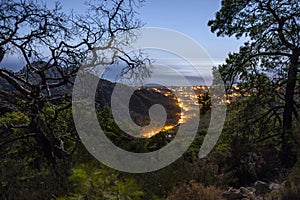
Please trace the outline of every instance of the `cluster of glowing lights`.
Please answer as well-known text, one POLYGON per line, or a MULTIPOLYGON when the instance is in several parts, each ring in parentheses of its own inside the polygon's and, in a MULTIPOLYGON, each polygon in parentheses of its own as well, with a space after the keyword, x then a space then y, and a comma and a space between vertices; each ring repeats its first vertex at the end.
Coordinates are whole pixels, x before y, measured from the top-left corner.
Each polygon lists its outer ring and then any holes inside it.
POLYGON ((172 125, 165 125, 162 129, 156 128, 151 130, 147 130, 140 134, 143 136, 147 138, 150 138, 155 135, 162 131, 167 131, 172 129, 176 126, 172 125))
MULTIPOLYGON (((177 124, 177 125, 166 125, 162 128, 161 129, 157 128, 151 129, 153 130, 147 130, 140 134, 147 138, 149 138, 161 132, 162 131, 167 131, 173 129, 174 127, 180 124, 186 123, 187 120, 191 118, 195 114, 189 114, 191 113, 187 112, 191 110, 191 104, 199 105, 199 103, 197 102, 189 102, 188 104, 182 99, 187 99, 191 100, 194 99, 198 99, 199 96, 204 95, 204 92, 208 92, 210 88, 208 87, 210 86, 193 86, 192 89, 198 93, 196 94, 192 94, 186 93, 184 92, 187 87, 188 86, 180 86, 182 87, 175 88, 180 94, 180 98, 174 96, 174 99, 177 100, 177 104, 180 108, 182 112, 178 113, 179 117, 177 124)), ((247 93, 242 95, 239 93, 235 91, 242 89, 238 86, 233 86, 234 91, 231 92, 233 93, 227 94, 226 100, 221 102, 228 104, 230 104, 238 98, 243 96, 244 97, 251 96, 251 95, 247 93)), ((155 87, 151 89, 156 92, 160 93, 167 97, 174 95, 170 91, 157 88, 156 89, 155 87)), ((139 90, 142 88, 138 88, 139 90)))
MULTIPOLYGON (((167 131, 172 129, 176 126, 180 124, 186 123, 187 120, 193 116, 187 112, 191 110, 191 108, 190 104, 193 104, 198 105, 198 102, 189 102, 188 104, 186 100, 185 102, 182 98, 190 100, 193 99, 197 98, 197 95, 193 94, 185 93, 184 92, 185 87, 181 87, 177 88, 180 94, 180 98, 178 97, 173 99, 177 99, 177 105, 180 107, 181 111, 179 114, 179 118, 177 124, 175 125, 166 125, 162 128, 153 128, 150 130, 145 130, 141 133, 140 134, 146 138, 150 138, 155 135, 161 132, 167 131)), ((157 88, 152 88, 152 90, 162 94, 167 97, 173 95, 170 91, 162 91, 161 89, 157 88)), ((203 90, 207 90, 208 86, 194 86, 193 89, 203 90)))

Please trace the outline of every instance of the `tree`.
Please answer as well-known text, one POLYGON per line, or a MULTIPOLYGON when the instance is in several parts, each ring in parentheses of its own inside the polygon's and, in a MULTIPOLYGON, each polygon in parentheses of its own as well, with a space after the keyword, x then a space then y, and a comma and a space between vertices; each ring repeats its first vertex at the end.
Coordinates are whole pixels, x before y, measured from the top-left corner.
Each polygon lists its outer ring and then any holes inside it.
MULTIPOLYGON (((228 90, 237 89, 247 90, 247 93, 258 99, 260 104, 264 107, 264 111, 261 115, 257 114, 256 119, 252 123, 265 119, 276 119, 274 126, 280 127, 281 142, 283 151, 288 151, 288 142, 287 135, 292 135, 296 128, 293 124, 294 119, 299 121, 299 96, 300 44, 300 2, 297 0, 289 0, 285 1, 277 0, 223 0, 221 9, 217 12, 214 20, 210 20, 208 24, 213 32, 220 36, 234 36, 237 38, 243 37, 247 40, 237 53, 231 53, 226 61, 224 65, 219 66, 220 73, 228 86, 228 90), (241 85, 243 87, 231 87, 235 84, 241 85)), ((262 134, 260 139, 267 138, 271 138, 262 134)))
POLYGON ((200 113, 203 114, 207 114, 205 113, 211 109, 211 98, 208 92, 206 92, 198 96, 198 102, 201 106, 200 113))
POLYGON ((117 58, 127 62, 131 68, 137 67, 136 63, 142 63, 137 59, 131 58, 116 46, 115 35, 141 27, 141 23, 136 17, 136 8, 141 5, 142 0, 120 0, 104 1, 100 3, 90 3, 86 14, 65 14, 60 3, 56 3, 53 9, 49 9, 45 4, 32 0, 2 0, 0 7, 0 63, 4 56, 17 55, 25 62, 25 67, 17 72, 10 71, 8 66, 1 66, 0 71, 0 78, 1 84, 0 97, 8 110, 23 113, 29 118, 28 122, 23 124, 6 124, 1 127, 1 134, 7 137, 1 137, 0 148, 19 141, 28 142, 34 140, 38 149, 42 149, 46 158, 54 164, 57 158, 63 158, 72 154, 79 139, 75 131, 68 135, 56 133, 52 130, 60 112, 71 106, 71 89, 77 72, 89 52, 112 50, 116 52, 112 58, 98 57, 102 64, 110 64, 115 62, 117 58), (16 133, 10 134, 16 129, 24 130, 16 133), (7 84, 11 90, 7 90, 7 84))

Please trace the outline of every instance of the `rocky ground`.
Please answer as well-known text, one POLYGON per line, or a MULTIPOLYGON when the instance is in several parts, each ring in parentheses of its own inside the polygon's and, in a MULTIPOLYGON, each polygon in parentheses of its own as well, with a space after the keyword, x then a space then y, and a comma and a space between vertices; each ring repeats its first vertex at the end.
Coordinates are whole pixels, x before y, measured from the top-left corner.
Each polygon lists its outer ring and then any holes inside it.
POLYGON ((276 199, 276 195, 278 192, 278 195, 282 189, 283 191, 284 186, 284 182, 283 184, 273 183, 268 183, 261 181, 256 181, 254 185, 250 187, 241 187, 237 189, 235 188, 230 188, 225 192, 223 194, 223 198, 227 200, 240 200, 238 199, 245 200, 259 200, 272 199, 276 199))

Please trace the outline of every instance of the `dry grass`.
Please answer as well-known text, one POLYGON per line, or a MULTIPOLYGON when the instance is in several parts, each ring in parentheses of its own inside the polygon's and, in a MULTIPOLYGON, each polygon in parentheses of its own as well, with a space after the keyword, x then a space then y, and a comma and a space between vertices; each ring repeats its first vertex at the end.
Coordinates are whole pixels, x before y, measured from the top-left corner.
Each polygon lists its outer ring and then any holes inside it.
POLYGON ((213 186, 205 187, 201 184, 194 181, 190 181, 189 183, 181 185, 180 187, 174 189, 171 193, 167 199, 168 200, 200 200, 198 199, 205 200, 222 200, 222 192, 220 189, 213 186))

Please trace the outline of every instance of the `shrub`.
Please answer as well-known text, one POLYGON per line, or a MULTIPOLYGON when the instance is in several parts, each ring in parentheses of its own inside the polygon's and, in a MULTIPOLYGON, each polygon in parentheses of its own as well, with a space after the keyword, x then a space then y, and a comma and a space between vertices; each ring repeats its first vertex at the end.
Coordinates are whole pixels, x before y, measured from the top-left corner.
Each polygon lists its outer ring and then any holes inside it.
POLYGON ((222 191, 219 189, 213 186, 204 187, 203 185, 194 181, 190 181, 189 183, 184 184, 177 188, 173 190, 173 192, 168 196, 167 200, 200 200, 198 199, 205 200, 221 200, 222 198, 222 191))
POLYGON ((69 182, 71 186, 71 190, 69 194, 64 197, 58 198, 62 200, 85 199, 92 199, 115 200, 137 200, 142 199, 143 195, 144 195, 139 186, 138 186, 133 178, 128 178, 120 177, 119 173, 116 171, 103 166, 97 166, 90 164, 82 164, 77 167, 72 169, 73 173, 69 178, 69 182))
POLYGON ((300 198, 300 160, 298 157, 298 161, 293 168, 289 176, 286 185, 285 183, 285 188, 282 192, 281 200, 299 200, 300 198))
POLYGON ((299 200, 300 198, 300 185, 297 185, 299 186, 284 189, 282 193, 281 200, 299 200))

